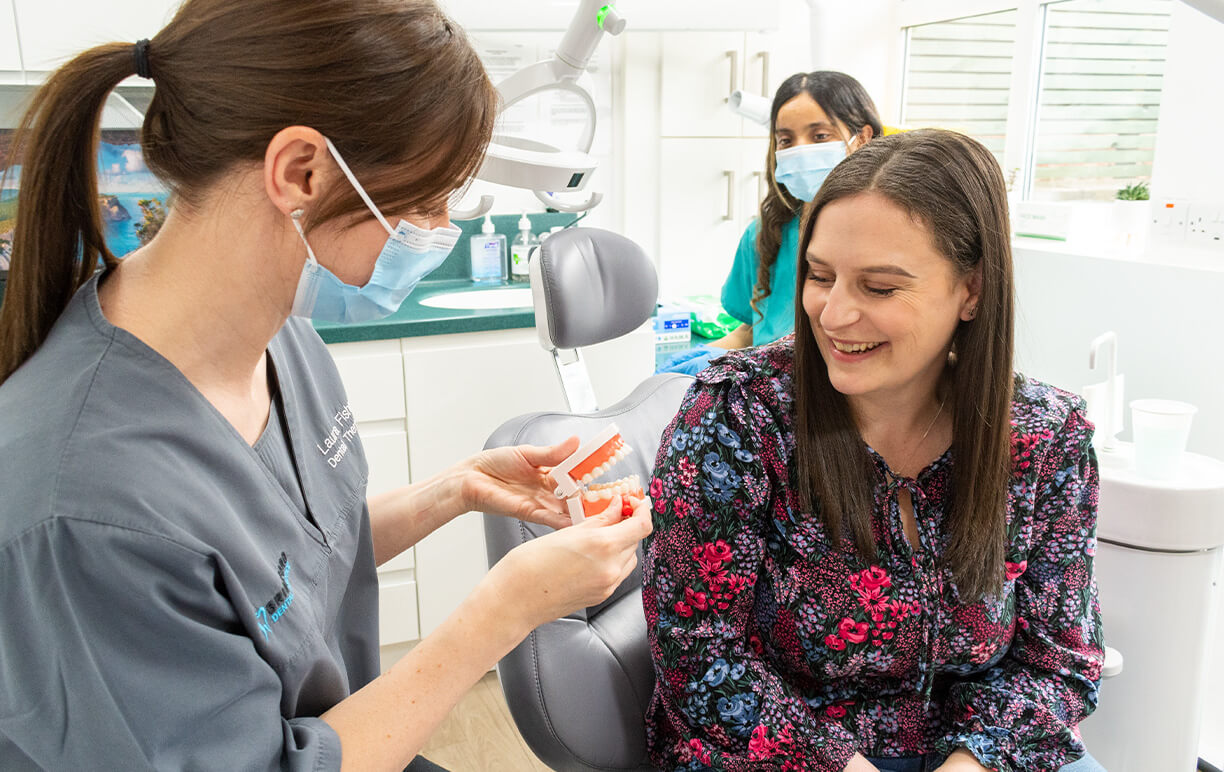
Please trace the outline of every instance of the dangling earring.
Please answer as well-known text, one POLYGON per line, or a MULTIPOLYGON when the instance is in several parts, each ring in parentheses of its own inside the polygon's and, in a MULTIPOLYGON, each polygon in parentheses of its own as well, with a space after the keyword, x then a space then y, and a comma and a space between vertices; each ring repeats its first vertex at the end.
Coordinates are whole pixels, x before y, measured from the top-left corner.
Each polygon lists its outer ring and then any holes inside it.
POLYGON ((949 351, 947 357, 947 367, 955 367, 959 358, 955 349, 955 342, 952 347, 949 351))

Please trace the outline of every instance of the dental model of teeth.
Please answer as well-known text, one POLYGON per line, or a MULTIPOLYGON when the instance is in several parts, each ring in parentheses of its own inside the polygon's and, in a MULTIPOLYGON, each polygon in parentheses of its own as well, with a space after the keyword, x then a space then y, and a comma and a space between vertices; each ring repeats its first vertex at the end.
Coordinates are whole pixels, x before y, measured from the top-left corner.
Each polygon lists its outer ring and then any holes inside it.
POLYGON ((565 500, 573 523, 578 524, 585 518, 605 511, 613 498, 619 494, 622 499, 622 517, 630 517, 634 506, 645 496, 639 477, 634 475, 606 483, 592 483, 633 450, 626 444, 615 424, 610 424, 548 473, 557 482, 556 495, 565 500))

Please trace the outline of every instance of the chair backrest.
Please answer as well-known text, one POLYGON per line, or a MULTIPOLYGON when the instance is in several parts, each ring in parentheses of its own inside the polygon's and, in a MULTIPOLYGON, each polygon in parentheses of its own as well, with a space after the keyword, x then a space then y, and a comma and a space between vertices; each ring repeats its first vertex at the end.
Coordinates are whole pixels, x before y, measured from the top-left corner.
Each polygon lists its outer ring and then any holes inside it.
MULTIPOLYGON (((654 312, 658 283, 652 263, 637 245, 617 234, 583 227, 551 235, 533 256, 530 270, 540 344, 555 356, 571 412, 543 412, 508 420, 489 437, 486 447, 522 444, 550 445, 574 435, 587 440, 612 421, 634 452, 616 465, 609 478, 636 474, 649 481, 663 430, 675 414, 692 377, 674 374, 654 375, 639 385, 628 397, 609 407, 596 409, 578 348, 616 338, 638 328, 654 312)), ((644 714, 652 695, 654 676, 642 607, 640 567, 603 603, 539 627, 498 664, 498 673, 512 716, 526 742, 545 763, 557 770, 626 772, 649 769, 645 748, 644 714)), ((548 531, 546 527, 485 515, 485 533, 490 566, 510 550, 548 531)))
MULTIPOLYGON (((512 715, 523 738, 540 759, 556 770, 650 770, 645 751, 644 715, 652 695, 654 676, 641 599, 641 575, 639 566, 605 602, 539 627, 498 664, 499 677, 512 715)), ((649 480, 662 431, 675 414, 692 377, 668 373, 649 378, 620 403, 592 414, 538 413, 511 420, 494 432, 485 447, 494 447, 524 443, 547 445, 575 434, 585 439, 613 421, 634 451, 608 474, 618 477, 636 473, 649 480)), ((512 549, 550 529, 506 518, 485 515, 485 534, 490 566, 512 549)))
POLYGON ((657 297, 657 277, 651 260, 636 243, 618 234, 595 228, 572 228, 549 236, 533 254, 529 266, 537 332, 542 347, 553 355, 562 389, 571 411, 590 412, 598 408, 590 378, 578 349, 622 336, 636 329, 654 314, 657 297))

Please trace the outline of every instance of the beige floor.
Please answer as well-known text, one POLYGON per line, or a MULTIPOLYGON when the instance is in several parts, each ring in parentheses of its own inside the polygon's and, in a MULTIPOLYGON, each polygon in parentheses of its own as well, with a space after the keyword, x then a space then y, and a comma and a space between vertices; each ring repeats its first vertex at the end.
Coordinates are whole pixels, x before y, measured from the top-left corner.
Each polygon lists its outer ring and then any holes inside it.
POLYGON ((434 734, 422 752, 423 756, 453 772, 508 772, 533 771, 546 772, 550 769, 540 762, 528 748, 514 725, 495 673, 491 672, 484 677, 463 699, 434 734))

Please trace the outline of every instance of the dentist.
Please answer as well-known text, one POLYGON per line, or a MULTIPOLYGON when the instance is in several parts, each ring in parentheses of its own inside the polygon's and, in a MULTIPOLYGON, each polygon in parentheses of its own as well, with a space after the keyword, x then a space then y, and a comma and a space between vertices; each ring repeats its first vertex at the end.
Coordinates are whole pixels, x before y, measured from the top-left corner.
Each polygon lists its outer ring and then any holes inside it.
POLYGON ((0 321, 0 452, 5 460, 0 508, 0 769, 437 770, 414 756, 461 696, 535 626, 605 598, 634 567, 636 545, 651 530, 648 504, 621 522, 619 500, 612 512, 531 542, 505 556, 447 621, 380 677, 376 567, 462 512, 480 509, 561 527, 567 521, 543 474, 577 444, 485 451, 433 478, 366 500, 367 463, 337 370, 307 318, 351 323, 386 316, 452 249, 459 233, 447 220, 447 196, 475 172, 492 131, 497 96, 468 40, 431 0, 188 0, 152 41, 98 46, 69 61, 37 92, 12 153, 23 162, 13 263, 0 321), (99 117, 110 90, 134 73, 157 85, 141 131, 146 163, 172 193, 167 220, 151 243, 119 261, 103 243, 95 175, 99 117))

